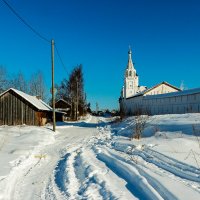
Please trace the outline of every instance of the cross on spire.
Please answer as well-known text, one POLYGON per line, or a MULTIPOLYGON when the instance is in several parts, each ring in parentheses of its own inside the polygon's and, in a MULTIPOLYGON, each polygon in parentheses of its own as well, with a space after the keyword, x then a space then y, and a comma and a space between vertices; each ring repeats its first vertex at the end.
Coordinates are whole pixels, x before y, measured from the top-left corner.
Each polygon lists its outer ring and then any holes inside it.
POLYGON ((133 69, 134 68, 131 55, 132 55, 131 47, 129 44, 128 58, 127 70, 128 69, 133 69))

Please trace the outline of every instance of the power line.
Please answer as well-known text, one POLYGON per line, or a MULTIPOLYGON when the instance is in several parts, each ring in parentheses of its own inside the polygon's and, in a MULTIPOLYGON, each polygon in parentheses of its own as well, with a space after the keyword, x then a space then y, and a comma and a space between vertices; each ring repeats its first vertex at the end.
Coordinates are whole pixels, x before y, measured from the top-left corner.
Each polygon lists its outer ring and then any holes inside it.
MULTIPOLYGON (((43 40, 49 43, 51 43, 51 40, 48 39, 41 34, 35 29, 25 20, 19 15, 21 14, 17 14, 19 13, 5 0, 2 0, 9 9, 16 15, 19 20, 23 23, 33 32, 39 37, 43 40)), ((56 45, 55 44, 55 48, 58 56, 63 68, 64 68, 64 69, 68 74, 69 75, 68 71, 66 67, 67 66, 65 66, 60 54, 56 45)))
POLYGON ((55 45, 56 52, 62 65, 62 66, 69 76, 69 73, 65 65, 64 64, 64 63, 59 52, 56 44, 55 45))
POLYGON ((51 43, 51 41, 50 40, 46 38, 42 35, 35 29, 30 25, 29 24, 29 23, 24 20, 15 10, 7 1, 3 0, 2 0, 7 7, 16 15, 19 20, 23 23, 33 32, 39 37, 45 41, 49 43, 51 43))

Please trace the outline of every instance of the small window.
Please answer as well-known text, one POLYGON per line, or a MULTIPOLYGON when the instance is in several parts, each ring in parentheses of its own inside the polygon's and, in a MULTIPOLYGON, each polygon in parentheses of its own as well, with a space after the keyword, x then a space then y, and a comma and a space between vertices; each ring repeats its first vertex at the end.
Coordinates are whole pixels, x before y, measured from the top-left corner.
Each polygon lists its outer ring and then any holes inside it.
POLYGON ((129 71, 129 76, 132 76, 132 71, 129 71))

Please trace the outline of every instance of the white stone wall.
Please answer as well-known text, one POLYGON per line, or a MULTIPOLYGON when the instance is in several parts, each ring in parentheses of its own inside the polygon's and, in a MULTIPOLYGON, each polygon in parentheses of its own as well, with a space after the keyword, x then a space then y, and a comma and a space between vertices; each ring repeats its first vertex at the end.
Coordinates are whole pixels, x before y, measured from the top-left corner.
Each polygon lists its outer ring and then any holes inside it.
POLYGON ((125 99, 125 98, 121 100, 121 107, 123 108, 126 115, 131 115, 135 113, 138 109, 140 109, 145 113, 152 114, 150 115, 165 114, 172 114, 195 113, 199 113, 200 111, 200 88, 198 89, 189 91, 177 92, 165 94, 158 95, 138 96, 131 98, 125 99))

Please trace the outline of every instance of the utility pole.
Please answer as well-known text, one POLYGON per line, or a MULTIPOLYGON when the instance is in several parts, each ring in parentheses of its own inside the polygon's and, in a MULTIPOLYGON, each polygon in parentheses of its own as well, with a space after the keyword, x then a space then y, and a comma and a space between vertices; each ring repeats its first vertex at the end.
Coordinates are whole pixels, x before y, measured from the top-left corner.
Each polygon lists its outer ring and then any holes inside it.
POLYGON ((51 51, 52 65, 52 100, 53 114, 53 129, 54 133, 56 129, 56 125, 55 120, 56 122, 55 115, 55 103, 54 88, 54 41, 52 38, 51 43, 51 51))
POLYGON ((76 110, 76 120, 78 120, 78 83, 79 83, 77 78, 77 98, 76 107, 77 105, 76 110))

